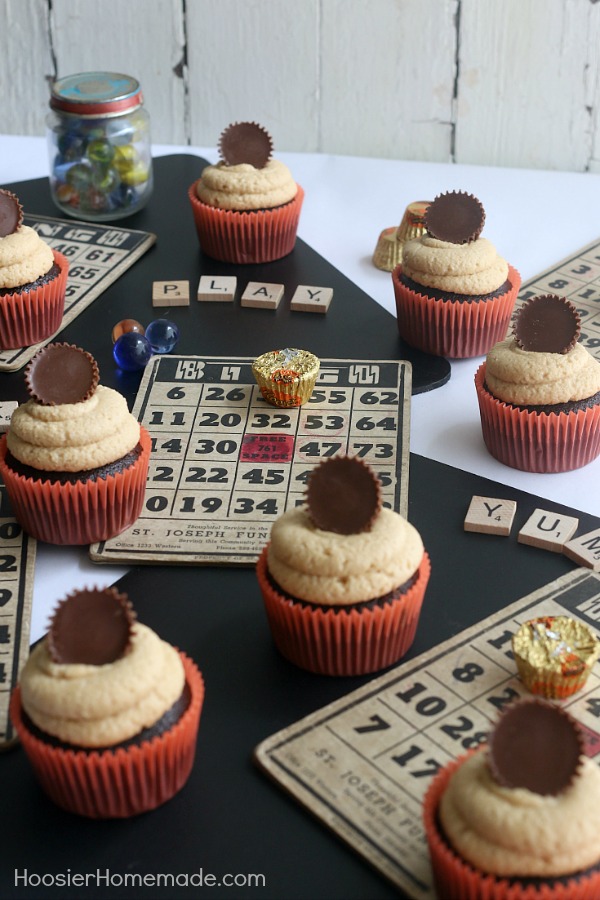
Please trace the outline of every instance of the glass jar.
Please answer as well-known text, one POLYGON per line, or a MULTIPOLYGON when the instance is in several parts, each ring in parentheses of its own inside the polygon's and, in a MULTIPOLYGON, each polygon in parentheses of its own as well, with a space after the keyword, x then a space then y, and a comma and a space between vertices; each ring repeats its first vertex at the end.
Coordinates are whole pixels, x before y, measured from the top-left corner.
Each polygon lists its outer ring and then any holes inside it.
POLYGON ((151 195, 153 183, 149 116, 143 105, 142 92, 138 81, 131 76, 108 72, 91 72, 72 75, 53 82, 47 121, 47 132, 50 166, 50 182, 52 198, 61 211, 77 218, 93 221, 108 221, 131 215, 143 207, 151 195))

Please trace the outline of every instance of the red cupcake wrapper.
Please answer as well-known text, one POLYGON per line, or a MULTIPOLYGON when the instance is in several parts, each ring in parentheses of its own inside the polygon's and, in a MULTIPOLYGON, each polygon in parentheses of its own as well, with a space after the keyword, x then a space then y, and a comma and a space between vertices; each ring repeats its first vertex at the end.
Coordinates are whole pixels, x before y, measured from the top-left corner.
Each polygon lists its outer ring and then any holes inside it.
POLYGON ((535 413, 513 407, 494 397, 484 386, 486 366, 483 362, 475 376, 475 380, 484 442, 491 455, 506 465, 528 472, 549 473, 565 472, 585 466, 600 454, 600 404, 581 411, 556 414, 535 413))
POLYGON ((196 190, 199 179, 191 185, 188 192, 200 245, 204 252, 215 259, 231 263, 259 263, 273 261, 289 254, 294 248, 299 219, 304 196, 303 188, 298 184, 296 196, 286 204, 270 209, 250 211, 222 210, 209 206, 198 199, 196 190))
POLYGON ((142 425, 140 431, 141 454, 133 464, 117 474, 91 481, 62 484, 25 477, 15 472, 6 464, 7 440, 4 434, 0 440, 0 474, 6 486, 13 512, 17 520, 28 533, 37 539, 53 544, 76 545, 95 543, 117 535, 135 522, 141 512, 145 491, 151 445, 150 435, 142 425))
POLYGON ((291 662, 314 673, 337 676, 342 675, 359 675, 377 671, 395 663, 407 652, 414 640, 426 587, 430 576, 430 563, 428 555, 424 553, 415 583, 401 596, 389 603, 359 612, 350 607, 315 609, 290 600, 273 588, 267 576, 267 546, 257 562, 257 573, 273 638, 278 649, 291 662))
POLYGON ((476 869, 457 855, 450 847, 440 832, 437 815, 440 800, 453 773, 474 752, 479 752, 474 750, 449 764, 438 772, 431 784, 424 799, 423 810, 424 825, 430 853, 437 893, 440 898, 450 897, 454 900, 596 900, 600 895, 600 870, 580 875, 576 874, 564 883, 559 883, 549 878, 542 884, 522 884, 514 879, 508 880, 476 869))
POLYGON ((18 685, 11 698, 10 713, 14 726, 42 788, 57 805, 70 812, 92 818, 124 818, 151 810, 167 801, 185 785, 193 766, 199 722, 204 696, 204 683, 200 672, 193 661, 181 652, 186 680, 191 692, 190 704, 176 724, 164 733, 136 746, 87 752, 50 746, 32 734, 23 722, 20 689, 18 685))
POLYGON ((58 330, 62 322, 69 264, 67 258, 57 251, 53 251, 54 263, 59 266, 60 272, 54 279, 34 289, 27 291, 21 291, 17 288, 11 293, 0 296, 0 350, 13 349, 32 345, 49 337, 58 330))
POLYGON ((508 329, 511 315, 521 283, 521 278, 517 270, 509 265, 508 277, 511 287, 506 293, 492 299, 464 302, 429 298, 410 289, 401 282, 402 268, 400 264, 391 272, 396 302, 398 329, 401 336, 407 343, 427 353, 456 358, 468 358, 483 355, 496 343, 504 338, 508 329))

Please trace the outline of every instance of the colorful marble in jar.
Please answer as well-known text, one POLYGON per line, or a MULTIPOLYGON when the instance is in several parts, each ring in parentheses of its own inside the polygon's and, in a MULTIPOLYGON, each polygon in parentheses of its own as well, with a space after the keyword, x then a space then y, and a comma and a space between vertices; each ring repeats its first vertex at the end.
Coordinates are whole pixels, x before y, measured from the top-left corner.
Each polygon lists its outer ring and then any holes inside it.
POLYGON ((90 72, 75 74, 58 80, 53 83, 47 122, 47 131, 50 165, 50 182, 52 198, 60 210, 72 216, 93 221, 113 220, 133 214, 143 207, 151 195, 153 184, 149 116, 143 105, 142 93, 138 81, 131 76, 108 72, 90 72))

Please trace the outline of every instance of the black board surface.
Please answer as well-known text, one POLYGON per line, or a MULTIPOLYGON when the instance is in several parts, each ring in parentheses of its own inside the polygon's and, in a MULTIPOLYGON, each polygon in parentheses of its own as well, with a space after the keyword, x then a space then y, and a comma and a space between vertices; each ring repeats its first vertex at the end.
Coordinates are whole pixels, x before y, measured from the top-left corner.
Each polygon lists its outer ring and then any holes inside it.
MULTIPOLYGON (((99 364, 102 384, 121 390, 131 406, 141 377, 138 373, 122 373, 113 362, 111 333, 113 325, 125 318, 135 318, 144 325, 159 317, 169 318, 180 327, 179 354, 257 356, 275 347, 298 347, 312 351, 318 356, 363 359, 406 359, 413 365, 413 393, 419 393, 445 383, 450 377, 450 362, 411 348, 400 339, 395 318, 299 238, 292 253, 280 260, 262 265, 229 265, 204 256, 199 248, 187 191, 207 162, 193 155, 178 154, 154 159, 155 187, 152 198, 143 210, 114 224, 157 234, 157 243, 60 334, 58 339, 78 344, 93 353, 99 364), (200 275, 237 275, 239 295, 249 280, 285 284, 285 297, 276 311, 242 308, 238 303, 197 303, 195 295, 200 275), (298 283, 334 288, 334 295, 328 314, 290 312, 288 303, 298 283), (190 280, 191 301, 189 307, 152 308, 152 281, 190 280)), ((17 194, 26 213, 69 219, 58 211, 51 200, 47 178, 3 186, 17 194)), ((22 399, 24 395, 22 372, 9 375, 0 382, 0 399, 22 399)), ((393 291, 390 275, 389 294, 393 291)))
MULTIPOLYGON (((58 873, 63 872, 169 873, 264 873, 266 887, 156 888, 140 891, 91 883, 87 888, 71 888, 61 895, 77 898, 185 897, 198 896, 303 900, 382 900, 402 895, 252 765, 252 750, 261 740, 367 682, 369 677, 340 679, 315 676, 298 669, 280 657, 272 644, 254 571, 228 567, 134 567, 118 584, 133 600, 140 619, 196 660, 204 673, 206 688, 195 766, 186 787, 163 808, 128 821, 88 821, 60 811, 40 791, 20 747, 0 755, 0 779, 4 824, 0 853, 0 896, 8 898, 52 897, 54 892, 14 885, 14 872, 58 873)), ((432 561, 432 573, 414 645, 406 658, 411 658, 573 568, 572 564, 560 555, 517 543, 516 533, 537 507, 570 513, 574 512, 539 498, 414 455, 411 459, 409 518, 421 532, 432 561), (463 533, 462 522, 472 494, 517 500, 517 515, 510 538, 463 533)), ((580 513, 582 530, 600 526, 599 519, 580 513)))

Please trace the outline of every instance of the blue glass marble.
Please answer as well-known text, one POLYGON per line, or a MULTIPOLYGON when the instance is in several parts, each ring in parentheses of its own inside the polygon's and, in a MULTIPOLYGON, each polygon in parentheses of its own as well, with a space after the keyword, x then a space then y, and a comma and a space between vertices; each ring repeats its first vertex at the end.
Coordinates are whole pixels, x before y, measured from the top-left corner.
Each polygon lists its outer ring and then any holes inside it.
POLYGON ((150 342, 153 352, 160 354, 168 353, 177 345, 179 338, 179 329, 177 325, 166 319, 156 319, 147 326, 145 334, 150 342))
POLYGON ((152 356, 152 348, 149 339, 141 334, 134 332, 128 332, 121 335, 115 342, 113 346, 113 356, 116 363, 120 368, 126 371, 137 371, 144 368, 152 356))

